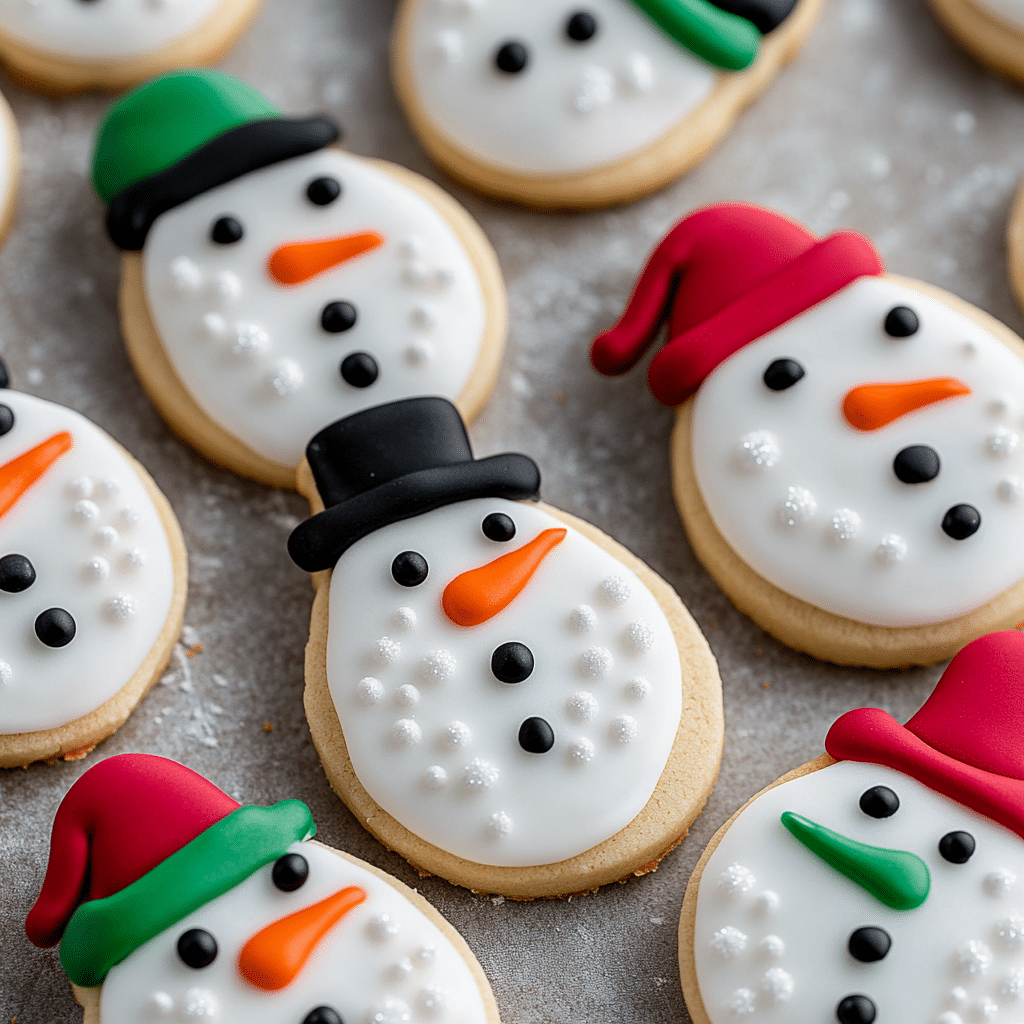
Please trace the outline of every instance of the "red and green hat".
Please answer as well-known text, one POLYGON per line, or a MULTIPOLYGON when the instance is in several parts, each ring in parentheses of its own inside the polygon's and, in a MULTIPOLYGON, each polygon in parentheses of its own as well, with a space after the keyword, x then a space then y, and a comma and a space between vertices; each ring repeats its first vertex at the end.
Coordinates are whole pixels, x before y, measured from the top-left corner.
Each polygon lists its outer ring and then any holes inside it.
POLYGON ((50 856, 41 892, 26 920, 26 935, 36 946, 51 947, 59 942, 61 963, 73 983, 85 987, 100 986, 110 969, 156 935, 245 880, 253 872, 286 853, 292 843, 310 838, 316 830, 309 809, 301 801, 287 800, 269 807, 241 806, 206 779, 175 761, 149 754, 123 754, 99 762, 77 780, 59 806, 52 830, 50 856))
POLYGON ((249 85, 217 71, 198 69, 165 74, 141 85, 112 106, 101 123, 93 152, 92 177, 97 194, 108 204, 107 229, 114 243, 125 250, 141 250, 150 227, 159 215, 216 186, 263 167, 320 149, 338 140, 340 132, 336 123, 322 115, 299 119, 286 118, 263 95, 249 85))

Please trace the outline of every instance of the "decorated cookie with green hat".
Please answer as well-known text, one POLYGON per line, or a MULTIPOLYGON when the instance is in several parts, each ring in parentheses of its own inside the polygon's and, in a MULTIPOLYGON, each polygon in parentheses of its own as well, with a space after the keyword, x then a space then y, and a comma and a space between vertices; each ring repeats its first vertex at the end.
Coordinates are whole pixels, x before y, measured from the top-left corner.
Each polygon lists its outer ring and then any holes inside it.
POLYGON ((182 71, 156 78, 130 93, 109 110, 98 131, 92 166, 94 187, 107 206, 106 226, 113 242, 124 251, 120 305, 125 343, 143 385, 172 428, 213 462, 274 486, 292 487, 307 441, 329 422, 376 404, 422 394, 448 396, 470 419, 483 407, 496 381, 506 331, 506 298, 495 253, 470 215, 436 185, 397 165, 355 156, 338 149, 339 127, 327 116, 286 117, 250 85, 214 71, 182 71))
POLYGON ((670 182, 704 156, 803 43, 820 11, 822 0, 583 0, 572 3, 532 0, 402 0, 393 41, 393 79, 412 126, 429 153, 449 173, 482 192, 542 208, 597 207, 634 199, 670 182))

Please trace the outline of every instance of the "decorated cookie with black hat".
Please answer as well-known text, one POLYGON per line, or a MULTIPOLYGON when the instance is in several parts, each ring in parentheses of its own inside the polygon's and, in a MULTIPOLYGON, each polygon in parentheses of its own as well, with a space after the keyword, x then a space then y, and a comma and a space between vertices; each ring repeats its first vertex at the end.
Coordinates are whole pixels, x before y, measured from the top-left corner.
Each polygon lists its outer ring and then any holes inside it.
POLYGON ((120 726, 161 673, 181 632, 187 587, 187 560, 180 528, 171 507, 147 472, 103 430, 71 409, 9 389, 7 370, 0 364, 0 767, 24 766, 34 761, 81 757, 120 726))
POLYGON ((306 443, 321 427, 362 408, 416 394, 439 394, 451 398, 468 418, 480 411, 494 385, 504 344, 506 313, 504 286, 493 250, 470 215, 436 185, 396 165, 357 157, 338 149, 339 127, 326 117, 286 118, 251 86, 218 72, 196 71, 169 74, 145 84, 111 107, 99 129, 92 163, 95 188, 106 204, 109 237, 125 251, 120 303, 123 332, 130 356, 147 392, 173 429, 215 463, 276 486, 293 487, 306 443))
POLYGON ((678 223, 656 247, 618 324, 593 343, 592 362, 602 374, 624 374, 641 359, 668 318, 667 339, 649 365, 648 380, 655 397, 678 410, 670 457, 676 501, 694 552, 738 608, 786 644, 833 662, 880 667, 927 664, 949 657, 974 637, 1024 620, 1024 453, 1024 341, 975 306, 929 285, 889 274, 869 239, 846 230, 822 239, 774 211, 736 203, 703 208, 678 223))
POLYGON ((85 1010, 85 1024, 137 1024, 141 1021, 211 1019, 230 1024, 498 1024, 498 1010, 484 973, 463 938, 421 896, 381 870, 311 839, 316 830, 308 807, 296 799, 266 807, 241 805, 209 781, 179 763, 150 754, 124 754, 99 762, 75 782, 56 811, 45 880, 24 925, 29 939, 40 948, 60 944, 60 959, 85 1010))
POLYGON ((537 465, 524 454, 500 454, 476 460, 457 409, 442 398, 417 398, 369 409, 328 426, 310 442, 300 481, 316 513, 289 538, 290 554, 318 583, 307 652, 305 705, 312 735, 331 784, 363 825, 416 866, 478 891, 525 898, 573 893, 649 870, 680 840, 705 803, 717 774, 723 739, 721 685, 715 659, 672 587, 616 542, 580 519, 535 502, 541 481, 537 465))
POLYGON ((633 200, 670 182, 699 161, 726 134, 742 109, 756 98, 803 45, 822 8, 820 0, 524 0, 402 0, 392 43, 392 72, 396 90, 412 126, 427 151, 449 173, 481 192, 542 208, 585 208, 633 200))

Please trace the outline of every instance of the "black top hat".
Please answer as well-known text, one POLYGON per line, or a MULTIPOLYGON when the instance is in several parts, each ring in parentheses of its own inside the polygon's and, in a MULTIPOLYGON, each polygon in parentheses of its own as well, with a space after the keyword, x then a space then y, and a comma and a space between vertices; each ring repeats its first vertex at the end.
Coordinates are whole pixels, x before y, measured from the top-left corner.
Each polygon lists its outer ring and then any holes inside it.
POLYGON ((288 539, 288 552, 297 565, 310 572, 331 568, 352 544, 377 529, 450 504, 481 497, 537 499, 541 479, 537 465, 526 454, 506 453, 475 460, 461 415, 447 399, 433 397, 419 397, 376 406, 340 420, 320 431, 309 444, 305 452, 326 510, 297 526, 288 539))

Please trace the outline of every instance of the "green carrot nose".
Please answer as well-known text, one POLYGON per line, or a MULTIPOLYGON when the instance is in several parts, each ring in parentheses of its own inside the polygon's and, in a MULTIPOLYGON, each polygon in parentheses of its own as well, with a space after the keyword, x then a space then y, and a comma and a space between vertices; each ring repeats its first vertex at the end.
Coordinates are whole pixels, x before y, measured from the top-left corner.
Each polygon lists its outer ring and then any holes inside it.
POLYGON ((813 853, 890 908, 898 910, 914 910, 924 903, 930 891, 930 873, 925 861, 910 852, 870 846, 853 840, 792 812, 783 812, 781 822, 792 835, 813 853))

